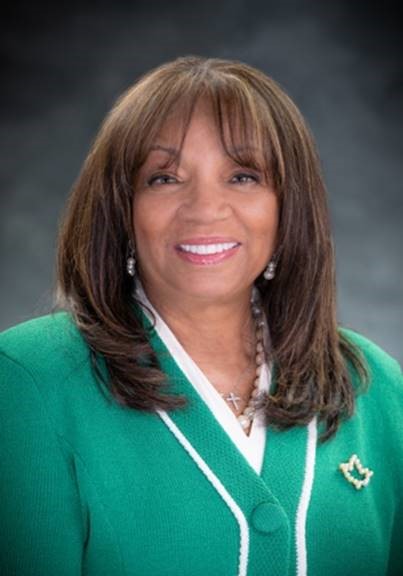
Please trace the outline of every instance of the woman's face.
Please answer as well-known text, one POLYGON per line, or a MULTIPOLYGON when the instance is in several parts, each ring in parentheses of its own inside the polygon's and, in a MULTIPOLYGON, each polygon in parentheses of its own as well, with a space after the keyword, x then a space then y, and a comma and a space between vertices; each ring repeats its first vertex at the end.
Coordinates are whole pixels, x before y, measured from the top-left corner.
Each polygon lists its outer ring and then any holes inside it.
POLYGON ((224 151, 207 102, 200 100, 196 106, 185 138, 179 165, 161 169, 161 165, 167 162, 170 153, 165 149, 176 146, 180 125, 173 119, 165 124, 155 143, 156 150, 152 150, 138 174, 135 187, 133 215, 137 259, 143 284, 152 301, 179 303, 187 301, 227 301, 231 298, 249 297, 254 280, 262 272, 273 253, 278 225, 278 200, 273 186, 264 179, 264 174, 238 166, 224 151))

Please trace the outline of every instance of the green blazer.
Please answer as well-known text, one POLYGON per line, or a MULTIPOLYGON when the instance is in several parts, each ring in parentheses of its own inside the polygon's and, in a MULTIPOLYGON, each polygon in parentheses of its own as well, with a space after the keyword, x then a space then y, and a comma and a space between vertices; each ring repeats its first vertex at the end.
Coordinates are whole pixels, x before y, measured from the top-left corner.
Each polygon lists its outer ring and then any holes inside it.
POLYGON ((171 412, 144 413, 117 405, 108 390, 96 380, 90 366, 88 348, 68 314, 56 313, 17 326, 0 335, 0 573, 9 576, 282 576, 343 576, 357 574, 375 576, 403 574, 402 536, 403 430, 403 391, 401 370, 396 362, 374 344, 353 332, 344 331, 364 352, 373 375, 369 392, 358 396, 356 414, 342 425, 336 436, 324 444, 317 442, 318 432, 315 418, 308 426, 280 432, 268 427, 263 467, 260 476, 250 466, 182 373, 155 332, 151 342, 170 381, 173 392, 187 395, 188 407, 171 412), (338 465, 347 462, 354 453, 373 474, 360 490, 347 480, 338 465))

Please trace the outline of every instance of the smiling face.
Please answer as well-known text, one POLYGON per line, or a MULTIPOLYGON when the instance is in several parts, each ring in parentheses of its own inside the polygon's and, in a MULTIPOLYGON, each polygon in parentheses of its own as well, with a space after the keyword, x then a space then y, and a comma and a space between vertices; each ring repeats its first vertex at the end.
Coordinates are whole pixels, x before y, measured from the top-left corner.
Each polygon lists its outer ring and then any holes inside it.
POLYGON ((265 179, 264 173, 239 166, 225 152, 208 102, 200 99, 195 108, 185 137, 179 162, 173 163, 166 169, 161 168, 170 160, 169 149, 176 148, 181 125, 174 117, 165 124, 136 179, 133 209, 133 221, 137 259, 141 279, 151 300, 155 303, 163 301, 174 306, 176 302, 217 302, 249 297, 253 282, 263 270, 274 251, 278 222, 278 200, 272 184, 265 179))

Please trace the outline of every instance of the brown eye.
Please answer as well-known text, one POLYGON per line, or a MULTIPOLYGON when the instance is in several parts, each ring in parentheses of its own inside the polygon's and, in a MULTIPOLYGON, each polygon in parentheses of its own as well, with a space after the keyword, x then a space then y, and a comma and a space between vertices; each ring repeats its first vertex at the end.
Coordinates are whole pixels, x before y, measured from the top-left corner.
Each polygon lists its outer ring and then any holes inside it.
POLYGON ((148 185, 151 186, 155 184, 158 185, 169 183, 173 183, 171 182, 167 182, 167 180, 175 180, 175 178, 167 174, 159 174, 151 177, 147 182, 148 185))
POLYGON ((246 173, 239 173, 233 176, 237 179, 239 183, 243 184, 251 182, 255 182, 256 183, 260 181, 258 177, 254 174, 246 173))

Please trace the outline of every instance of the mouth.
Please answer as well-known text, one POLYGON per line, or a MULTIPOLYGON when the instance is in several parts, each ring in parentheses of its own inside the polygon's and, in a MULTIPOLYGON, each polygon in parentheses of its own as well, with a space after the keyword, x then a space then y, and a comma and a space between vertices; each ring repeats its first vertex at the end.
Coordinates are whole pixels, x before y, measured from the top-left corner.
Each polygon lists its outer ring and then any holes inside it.
POLYGON ((218 254, 230 250, 235 247, 239 245, 239 243, 233 242, 225 242, 223 243, 199 244, 179 244, 178 249, 184 252, 201 255, 214 254, 218 254))
POLYGON ((192 264, 205 265, 217 264, 232 257, 238 250, 241 245, 239 242, 231 241, 225 241, 221 242, 215 241, 205 241, 203 242, 192 242, 181 243, 175 246, 176 252, 182 259, 192 264))

